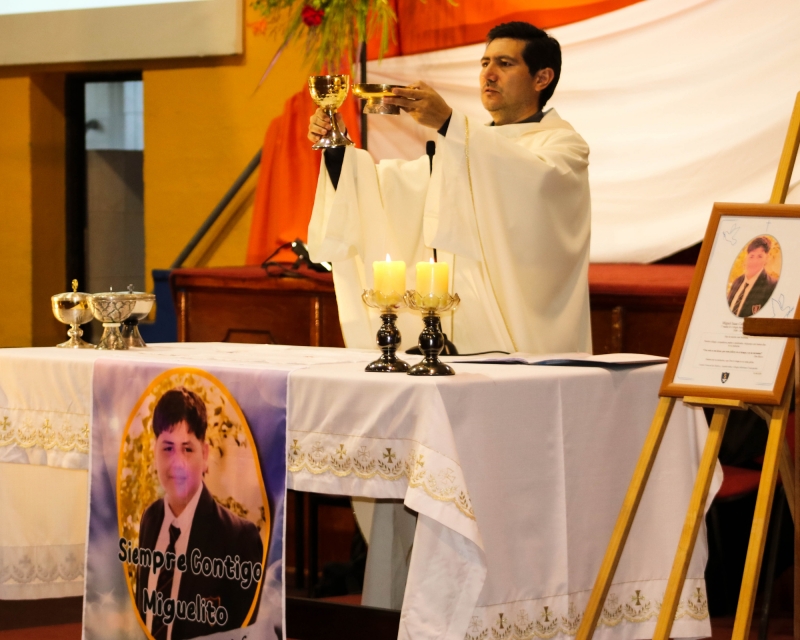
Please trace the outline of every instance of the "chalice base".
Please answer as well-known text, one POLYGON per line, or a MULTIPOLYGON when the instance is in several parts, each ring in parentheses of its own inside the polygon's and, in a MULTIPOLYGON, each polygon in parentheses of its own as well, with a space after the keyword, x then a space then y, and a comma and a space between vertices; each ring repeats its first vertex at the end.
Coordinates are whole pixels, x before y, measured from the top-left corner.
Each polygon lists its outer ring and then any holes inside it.
POLYGON ((401 111, 399 106, 396 105, 384 104, 381 99, 373 100, 371 99, 366 101, 362 112, 365 114, 390 115, 400 115, 401 111))
POLYGON ((83 331, 79 325, 70 325, 71 327, 67 334, 71 337, 66 341, 57 345, 58 348, 85 349, 93 349, 94 345, 87 342, 82 339, 83 331))
POLYGON ((121 334, 119 328, 121 323, 103 323, 104 332, 102 337, 96 348, 102 350, 127 350, 128 346, 121 334))
POLYGON ((148 346, 140 334, 138 327, 138 319, 129 319, 122 323, 121 335, 129 348, 144 348, 148 346))

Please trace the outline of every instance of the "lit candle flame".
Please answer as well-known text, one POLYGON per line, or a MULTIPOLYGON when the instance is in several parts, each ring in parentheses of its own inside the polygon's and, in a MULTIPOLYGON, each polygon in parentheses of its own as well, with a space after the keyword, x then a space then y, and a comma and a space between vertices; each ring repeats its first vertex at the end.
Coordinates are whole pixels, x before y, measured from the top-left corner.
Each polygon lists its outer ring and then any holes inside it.
POLYGON ((390 262, 391 260, 390 256, 387 252, 386 257, 386 262, 390 262))
POLYGON ((434 264, 435 262, 433 257, 431 257, 430 260, 430 264, 434 264))

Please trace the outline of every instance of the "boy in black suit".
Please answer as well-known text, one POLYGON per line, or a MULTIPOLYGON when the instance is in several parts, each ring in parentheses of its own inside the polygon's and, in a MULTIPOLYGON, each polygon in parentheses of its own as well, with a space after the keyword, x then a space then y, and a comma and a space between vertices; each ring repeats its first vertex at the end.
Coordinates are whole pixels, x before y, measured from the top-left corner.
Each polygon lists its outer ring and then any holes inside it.
POLYGON ((769 275, 764 268, 771 248, 771 243, 768 238, 761 236, 752 240, 747 248, 747 255, 745 263, 745 272, 734 281, 728 295, 728 304, 732 313, 739 317, 748 317, 758 312, 769 300, 777 284, 777 279, 769 275))
POLYGON ((184 388, 175 388, 165 393, 159 400, 153 412, 153 429, 156 436, 155 453, 156 470, 165 495, 146 508, 141 520, 138 549, 152 551, 154 561, 148 566, 140 562, 137 572, 136 606, 147 628, 154 640, 184 640, 233 629, 255 621, 263 558, 263 544, 257 527, 217 503, 203 482, 203 475, 207 469, 208 445, 205 441, 207 418, 205 403, 198 395, 184 388), (162 567, 156 567, 155 557, 172 558, 172 564, 167 560, 162 567))

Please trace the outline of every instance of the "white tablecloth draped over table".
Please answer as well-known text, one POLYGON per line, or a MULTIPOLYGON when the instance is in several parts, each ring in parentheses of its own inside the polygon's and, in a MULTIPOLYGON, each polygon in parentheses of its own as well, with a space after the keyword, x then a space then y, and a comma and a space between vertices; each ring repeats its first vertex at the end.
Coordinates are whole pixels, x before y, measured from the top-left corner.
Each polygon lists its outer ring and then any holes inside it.
MULTIPOLYGON (((575 634, 654 411, 664 365, 620 370, 581 367, 550 367, 461 364, 455 377, 429 379, 365 374, 359 365, 318 366, 294 372, 289 380, 289 487, 296 490, 403 499, 419 516, 402 616, 401 638, 543 638, 575 634)), ((707 429, 702 412, 679 404, 672 417, 602 616, 596 637, 635 638, 652 637, 707 429)), ((690 567, 673 633, 676 637, 711 635, 703 575, 707 557, 705 535, 700 536, 690 567)))
MULTIPOLYGON (((288 410, 289 487, 304 491, 399 499, 420 513, 402 616, 401 638, 544 638, 574 634, 655 407, 663 366, 614 369, 458 364, 456 377, 430 379, 364 373, 363 365, 376 354, 362 351, 269 346, 180 344, 127 352, 66 352, 55 349, 0 350, 0 543, 0 599, 52 597, 81 594, 86 515, 86 447, 80 437, 89 430, 93 362, 100 357, 183 364, 224 363, 241 368, 290 368, 288 410)), ((598 637, 639 638, 651 636, 707 428, 700 412, 680 406, 674 412, 598 630, 598 637)), ((710 633, 703 575, 706 556, 705 535, 700 535, 673 634, 691 638, 710 633)))
POLYGON ((296 368, 318 363, 368 361, 374 357, 374 353, 355 350, 259 345, 177 343, 127 351, 64 350, 55 348, 0 349, 0 599, 36 599, 82 595, 87 520, 89 440, 94 362, 100 358, 109 358, 181 364, 223 363, 246 368, 296 368))

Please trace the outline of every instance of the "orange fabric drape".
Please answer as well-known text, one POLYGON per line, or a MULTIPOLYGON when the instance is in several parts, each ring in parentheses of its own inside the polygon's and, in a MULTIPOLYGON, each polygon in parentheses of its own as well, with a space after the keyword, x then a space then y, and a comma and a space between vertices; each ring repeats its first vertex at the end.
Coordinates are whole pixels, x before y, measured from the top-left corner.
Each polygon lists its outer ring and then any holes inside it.
MULTIPOLYGON (((298 238, 306 240, 308 223, 311 215, 322 152, 313 150, 307 136, 309 118, 316 108, 310 97, 308 90, 304 88, 286 102, 283 113, 271 122, 265 137, 255 196, 254 209, 245 264, 252 265, 259 264, 282 244, 298 238)), ((349 136, 360 147, 358 106, 355 99, 348 99, 340 110, 346 122, 349 136)), ((275 257, 290 260, 294 257, 289 251, 275 257)))
MULTIPOLYGON (((488 31, 497 24, 517 20, 529 22, 541 28, 546 29, 583 20, 634 4, 643 0, 480 0, 460 0, 455 6, 446 0, 393 0, 392 5, 397 14, 396 41, 386 53, 386 57, 421 53, 483 42, 488 31)), ((368 45, 368 57, 376 60, 379 47, 379 39, 373 36, 368 45)))

